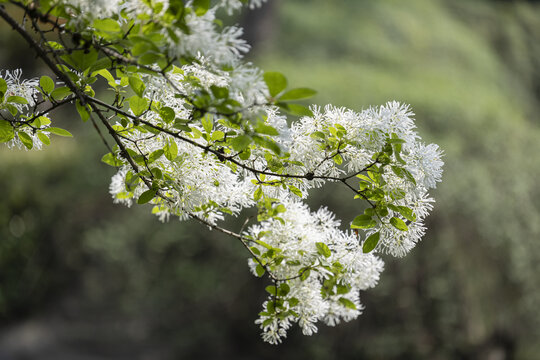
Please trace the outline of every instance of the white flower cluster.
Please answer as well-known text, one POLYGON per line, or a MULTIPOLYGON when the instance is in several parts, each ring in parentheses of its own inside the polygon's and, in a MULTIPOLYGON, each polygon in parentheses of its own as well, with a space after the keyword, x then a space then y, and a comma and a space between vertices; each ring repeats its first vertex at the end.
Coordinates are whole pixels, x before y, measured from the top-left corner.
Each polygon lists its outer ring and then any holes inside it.
POLYGON ((0 78, 3 78, 7 84, 7 90, 4 95, 5 97, 4 101, 6 101, 9 96, 18 96, 26 99, 26 103, 14 103, 14 105, 19 111, 23 111, 35 105, 36 97, 39 92, 37 87, 38 83, 38 79, 21 79, 22 73, 22 69, 17 69, 11 72, 11 71, 6 70, 3 75, 0 70, 0 78))
MULTIPOLYGON (((280 216, 280 220, 272 219, 253 226, 249 230, 249 235, 265 246, 257 245, 261 252, 267 247, 278 249, 279 257, 285 258, 273 270, 273 275, 280 279, 292 279, 287 281, 290 290, 285 297, 286 305, 282 312, 287 315, 279 317, 265 310, 257 321, 263 330, 263 339, 274 344, 279 343, 292 322, 298 322, 305 336, 317 332, 316 321, 323 321, 328 325, 333 326, 341 322, 354 319, 361 313, 362 307, 359 298, 359 291, 375 286, 383 269, 383 261, 371 253, 363 254, 358 236, 351 232, 345 232, 339 229, 340 221, 335 219, 334 215, 324 207, 315 212, 310 212, 306 204, 292 199, 284 199, 282 203, 286 209, 280 216), (320 252, 321 243, 331 252, 326 254, 320 252), (339 269, 338 277, 333 273, 339 269), (327 294, 321 289, 327 287, 327 294)), ((256 275, 257 262, 250 258, 249 263, 252 272, 256 275)), ((268 307, 268 301, 263 307, 268 307)))
MULTIPOLYGON (((215 12, 221 8, 226 9, 229 13, 243 6, 242 2, 237 0, 222 0, 203 14, 199 15, 194 12, 187 13, 185 20, 189 33, 180 28, 164 27, 161 34, 167 39, 169 55, 178 57, 187 56, 194 57, 201 54, 219 64, 237 65, 237 60, 245 53, 249 51, 249 46, 242 38, 242 29, 235 26, 226 27, 220 30, 216 24, 215 12)), ((140 0, 100 0, 96 1, 76 0, 60 0, 58 2, 68 6, 74 13, 69 23, 77 28, 85 28, 94 19, 103 19, 115 17, 122 23, 139 18, 145 21, 150 17, 156 20, 165 13, 169 6, 169 1, 165 0, 152 2, 140 0)), ((265 0, 251 0, 248 5, 253 8, 261 5, 265 0)), ((189 2, 185 5, 189 7, 193 4, 189 2)))
MULTIPOLYGON (((3 74, 0 70, 0 78, 5 80, 7 86, 7 90, 4 95, 3 100, 0 104, 0 109, 4 109, 8 105, 15 108, 19 114, 28 113, 36 104, 39 92, 38 87, 38 79, 21 79, 22 73, 22 69, 17 69, 13 71, 6 70, 3 74), (19 100, 9 101, 15 97, 21 98, 19 100)), ((17 132, 26 134, 34 143, 33 149, 40 150, 42 146, 42 142, 38 138, 36 132, 27 126, 22 126, 17 129, 17 132)), ((15 136, 5 144, 10 148, 15 147, 21 149, 27 149, 21 141, 19 136, 15 136)), ((7 115, 9 112, 7 109, 2 111, 7 115)), ((47 136, 48 132, 42 132, 47 136)))
MULTIPOLYGON (((340 230, 340 224, 326 208, 312 213, 299 197, 292 194, 287 186, 261 186, 262 198, 273 199, 278 215, 251 227, 244 234, 260 255, 269 249, 278 253, 279 264, 273 259, 265 263, 275 278, 287 284, 290 291, 282 297, 282 308, 279 313, 268 311, 273 295, 265 304, 265 309, 257 321, 263 330, 263 338, 270 343, 279 343, 292 323, 297 322, 307 336, 317 330, 315 322, 322 321, 329 325, 356 318, 362 310, 358 291, 375 286, 384 263, 374 253, 385 252, 402 257, 415 246, 425 231, 423 220, 431 210, 433 201, 426 192, 441 180, 441 153, 436 145, 425 146, 419 142, 408 107, 393 101, 379 108, 372 108, 360 113, 330 106, 322 110, 314 107, 314 117, 305 116, 289 127, 284 118, 271 106, 254 106, 266 114, 266 122, 279 130, 280 135, 275 137, 292 162, 286 175, 299 175, 292 178, 281 178, 279 174, 266 176, 266 181, 281 180, 283 184, 297 186, 306 198, 308 189, 321 186, 330 178, 354 178, 374 162, 374 157, 384 148, 393 133, 400 141, 402 162, 413 180, 405 178, 391 167, 399 165, 395 159, 387 166, 379 169, 386 203, 392 205, 363 236, 340 230), (327 150, 326 139, 336 131, 340 128, 343 147, 338 147, 342 161, 338 164, 333 158, 334 150, 327 150), (364 254, 362 247, 366 239, 377 232, 381 240, 373 252, 364 254), (398 218, 408 222, 406 230, 395 228, 391 218, 398 218), (399 211, 405 207, 411 210, 412 221, 407 221, 399 211), (321 254, 322 243, 329 251, 328 255, 321 254), (300 176, 309 173, 313 174, 313 179, 300 176), (320 292, 324 287, 330 287, 327 294, 320 292)), ((253 195, 261 181, 257 174, 245 169, 234 167, 204 149, 213 142, 200 135, 206 131, 201 123, 190 124, 189 143, 163 133, 154 135, 136 130, 130 132, 124 146, 142 154, 151 154, 173 141, 178 155, 172 159, 162 156, 150 165, 171 177, 170 186, 164 194, 166 202, 159 198, 152 200, 156 205, 154 212, 164 220, 172 214, 186 220, 192 214, 214 225, 223 218, 224 213, 238 214, 243 208, 256 205, 253 195)), ((214 85, 230 88, 235 97, 242 105, 253 104, 263 91, 260 79, 252 82, 256 96, 250 97, 245 89, 234 89, 234 73, 210 71, 202 58, 198 64, 187 65, 171 78, 179 89, 188 94, 196 90, 185 83, 185 78, 196 75, 202 87, 207 89, 214 85)), ((191 112, 183 99, 170 95, 175 92, 162 78, 148 78, 147 93, 162 104, 172 108, 180 118, 189 118, 191 112)), ((147 189, 142 183, 129 195, 124 183, 128 168, 122 168, 113 179, 110 190, 116 200, 129 204, 147 189)), ((253 149, 251 158, 238 162, 262 172, 267 166, 265 149, 253 149)), ((155 113, 149 112, 141 117, 151 123, 173 130, 172 126, 164 124, 155 113)), ((227 132, 227 127, 215 121, 212 131, 227 132)), ((255 275, 258 262, 250 258, 250 267, 255 275)))

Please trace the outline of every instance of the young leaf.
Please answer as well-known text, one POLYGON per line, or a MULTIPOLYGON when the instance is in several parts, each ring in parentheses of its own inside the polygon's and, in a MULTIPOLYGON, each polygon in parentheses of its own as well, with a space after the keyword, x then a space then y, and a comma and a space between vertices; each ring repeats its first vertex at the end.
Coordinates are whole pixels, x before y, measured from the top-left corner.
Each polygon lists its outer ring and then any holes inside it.
POLYGON ((152 200, 155 196, 157 192, 156 190, 152 189, 146 191, 141 194, 137 201, 138 204, 143 204, 147 203, 152 200))
POLYGON ((17 133, 20 140, 26 148, 31 149, 33 148, 33 139, 26 133, 21 131, 17 133))
POLYGON ((354 310, 358 309, 357 308, 355 304, 350 300, 344 297, 340 297, 342 298, 339 298, 339 302, 344 306, 347 308, 354 310))
POLYGON ((178 155, 178 148, 176 143, 174 140, 170 140, 164 148, 164 152, 165 156, 169 161, 173 161, 178 155))
POLYGON ((47 76, 42 76, 40 79, 39 83, 41 87, 46 94, 50 94, 54 89, 55 85, 54 81, 49 77, 47 76))
POLYGON ((148 108, 148 100, 145 98, 140 97, 136 95, 133 96, 128 99, 130 107, 135 116, 139 116, 145 112, 148 108))
POLYGON ((86 107, 81 104, 80 101, 77 101, 76 104, 76 108, 83 122, 85 122, 89 119, 90 115, 86 107))
POLYGON ((331 255, 331 251, 325 243, 321 242, 317 242, 316 245, 318 253, 326 258, 330 257, 331 255))
POLYGON ((406 225, 404 221, 396 217, 392 217, 390 220, 390 222, 393 226, 399 230, 403 231, 407 231, 408 230, 408 226, 406 225))
POLYGON ((284 75, 278 72, 265 72, 263 76, 271 97, 275 97, 282 91, 287 87, 287 80, 284 75))
POLYGON ((210 88, 211 91, 214 96, 218 99, 223 99, 228 98, 229 94, 229 89, 225 87, 219 87, 215 85, 212 85, 210 88))
POLYGON ((309 269, 311 268, 304 268, 300 270, 299 273, 301 281, 305 281, 308 277, 309 278, 311 270, 309 269))
MULTIPOLYGON (((0 78, 0 97, 4 98, 3 97, 3 96, 7 91, 7 82, 2 78, 0 78)), ((1 98, 0 101, 2 100, 1 98)))
POLYGON ((210 0, 194 0, 193 2, 193 6, 195 9, 195 13, 197 16, 201 16, 205 14, 208 10, 210 6, 210 0))
POLYGON ((49 137, 41 132, 38 132, 37 135, 38 139, 45 145, 50 145, 50 141, 49 137))
POLYGON ((281 296, 286 296, 290 291, 290 287, 287 283, 283 282, 284 283, 281 283, 279 287, 278 294, 281 296))
POLYGON ((158 159, 164 154, 164 150, 163 149, 159 149, 151 153, 150 154, 148 157, 148 163, 152 163, 156 161, 158 159))
POLYGON ((219 141, 223 140, 225 136, 224 132, 217 130, 212 133, 211 140, 214 141, 219 141))
POLYGON ((210 114, 206 114, 205 116, 201 118, 201 122, 205 131, 209 134, 212 131, 213 127, 213 116, 210 114))
POLYGON ((380 239, 380 232, 377 232, 367 237, 363 244, 362 249, 363 253, 368 253, 375 249, 380 239))
POLYGON ((415 221, 416 219, 416 214, 409 208, 405 206, 397 206, 397 211, 406 219, 410 221, 415 221))
POLYGON ((108 153, 103 156, 101 160, 104 163, 111 166, 118 167, 122 165, 122 162, 115 157, 112 153, 108 153))
POLYGON ((259 264, 257 264, 255 271, 258 277, 262 277, 265 273, 265 269, 259 264))
POLYGON ((259 121, 254 129, 257 133, 274 136, 279 135, 279 132, 273 127, 269 125, 267 125, 259 121))
POLYGON ((287 101, 304 99, 309 98, 313 96, 317 93, 316 91, 308 88, 296 88, 290 90, 286 92, 281 96, 279 97, 280 101, 287 101))
POLYGON ((164 121, 168 123, 172 122, 175 118, 175 113, 173 109, 169 107, 164 107, 159 110, 159 113, 161 117, 164 121))
POLYGON ((277 105, 284 111, 292 115, 299 116, 308 116, 312 117, 313 116, 313 112, 308 108, 302 105, 298 104, 290 104, 282 102, 278 102, 277 105))
POLYGON ((263 193, 261 187, 258 187, 255 191, 253 197, 255 201, 257 201, 261 199, 263 193))
POLYGON ((265 288, 266 292, 267 292, 271 295, 275 295, 277 294, 277 290, 275 286, 274 285, 270 285, 265 288))
POLYGON ((71 94, 71 90, 68 87, 64 86, 62 87, 60 87, 53 90, 50 95, 54 100, 59 101, 71 94))
POLYGON ((0 119, 0 143, 7 142, 14 138, 14 131, 13 127, 10 122, 6 121, 7 120, 0 119))
POLYGON ((300 189, 299 189, 293 185, 289 185, 288 187, 291 192, 300 198, 302 198, 303 195, 300 189))
POLYGON ((28 100, 26 98, 19 96, 9 96, 6 101, 7 103, 24 104, 28 104, 28 100))
POLYGON ((68 131, 64 129, 55 127, 50 127, 48 128, 44 129, 52 134, 54 134, 60 136, 69 137, 73 137, 73 135, 68 131))
POLYGON ((55 127, 50 127, 45 130, 48 131, 52 134, 54 134, 60 136, 69 137, 73 137, 73 135, 68 131, 64 129, 55 127))
POLYGON ((117 33, 121 30, 120 26, 117 21, 116 21, 112 19, 108 18, 106 19, 98 19, 94 20, 93 25, 95 29, 107 32, 113 33, 117 33))
POLYGON ((132 89, 135 93, 138 96, 142 98, 143 96, 144 91, 146 87, 143 81, 139 78, 135 76, 130 76, 129 79, 129 84, 132 89))
POLYGON ((231 144, 234 150, 237 151, 242 151, 246 149, 251 143, 252 140, 250 136, 246 135, 241 135, 232 139, 231 144))
POLYGON ((351 225, 351 228, 356 229, 354 228, 363 229, 371 228, 373 227, 377 224, 375 220, 373 220, 371 216, 367 215, 358 215, 353 221, 351 225))

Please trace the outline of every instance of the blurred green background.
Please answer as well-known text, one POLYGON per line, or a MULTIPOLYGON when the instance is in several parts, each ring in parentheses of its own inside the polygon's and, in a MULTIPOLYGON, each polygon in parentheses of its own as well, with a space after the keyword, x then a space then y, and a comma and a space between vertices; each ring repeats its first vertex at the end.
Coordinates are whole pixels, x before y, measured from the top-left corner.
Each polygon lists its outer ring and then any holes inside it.
MULTIPOLYGON (((242 245, 193 222, 160 224, 145 206, 128 209, 112 204, 107 185, 114 170, 98 161, 106 150, 91 127, 79 124, 74 113, 57 113, 63 125, 75 134, 75 139, 57 139, 47 150, 36 152, 0 150, 0 359, 526 359, 539 359, 540 347, 540 163, 540 3, 531 1, 370 0, 271 0, 264 7, 233 20, 245 25, 246 38, 254 45, 248 59, 266 70, 283 71, 292 87, 305 86, 319 90, 314 103, 341 105, 360 110, 395 99, 412 105, 423 140, 440 144, 446 155, 443 182, 435 191, 436 207, 427 222, 429 230, 423 241, 405 259, 386 258, 386 267, 379 286, 363 294, 364 314, 355 321, 331 329, 322 324, 318 334, 307 338, 294 328, 282 346, 263 344, 254 321, 264 298, 264 282, 249 275, 242 245)), ((28 77, 42 72, 22 41, 0 23, 0 63, 3 68, 23 67, 28 77)), ((312 206, 326 205, 348 222, 355 211, 353 202, 342 197, 338 189, 331 188, 314 196, 312 206)))

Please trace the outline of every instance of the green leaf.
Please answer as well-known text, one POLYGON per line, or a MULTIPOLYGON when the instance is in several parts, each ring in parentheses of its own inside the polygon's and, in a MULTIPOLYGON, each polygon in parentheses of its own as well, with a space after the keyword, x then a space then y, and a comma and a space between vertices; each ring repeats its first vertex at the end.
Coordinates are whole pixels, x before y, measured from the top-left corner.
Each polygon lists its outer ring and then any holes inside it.
POLYGON ((330 257, 331 255, 331 251, 325 243, 321 242, 317 242, 316 245, 318 253, 326 258, 330 257))
POLYGON ((278 294, 280 296, 286 296, 290 291, 290 287, 287 283, 283 282, 284 283, 281 283, 279 287, 278 294))
POLYGON ((406 225, 404 221, 396 217, 392 217, 390 220, 390 222, 393 226, 399 230, 403 231, 407 231, 408 230, 408 226, 406 225))
POLYGON ((210 114, 206 114, 205 116, 201 118, 201 122, 206 133, 210 134, 213 128, 213 116, 210 114))
POLYGON ((168 123, 172 122, 175 118, 175 113, 173 109, 169 107, 164 107, 159 110, 159 113, 161 117, 164 121, 168 123))
POLYGON ((94 20, 93 25, 95 29, 103 31, 112 33, 116 33, 120 32, 121 28, 118 22, 112 19, 108 18, 106 19, 98 19, 94 20))
POLYGON ((351 287, 344 285, 340 284, 336 284, 336 290, 337 294, 342 295, 349 293, 351 289, 351 287))
POLYGON ((380 232, 377 232, 367 237, 363 244, 362 249, 363 253, 368 253, 375 249, 379 241, 380 237, 380 232))
POLYGON ((63 99, 72 93, 70 89, 68 87, 64 86, 62 87, 56 88, 56 89, 52 91, 50 95, 54 100, 59 101, 63 99))
POLYGON ((159 149, 151 153, 150 154, 148 158, 148 163, 152 163, 156 161, 158 159, 164 154, 164 150, 163 149, 159 149))
POLYGON ((40 116, 33 122, 33 126, 40 128, 44 126, 51 124, 51 123, 50 119, 44 116, 40 116))
POLYGON ((299 273, 301 281, 305 281, 308 277, 309 278, 311 270, 309 269, 311 268, 304 268, 299 271, 299 273))
POLYGON ((296 187, 292 185, 289 185, 288 187, 291 192, 301 198, 302 198, 303 194, 302 194, 301 190, 296 187))
POLYGON ((339 298, 339 302, 344 306, 347 308, 354 310, 358 309, 357 308, 355 304, 350 300, 344 297, 340 297, 342 298, 339 298))
POLYGON ((129 84, 132 89, 135 93, 138 96, 142 98, 143 96, 144 91, 146 87, 143 81, 139 78, 134 76, 130 76, 129 79, 129 84))
POLYGON ((112 62, 110 58, 106 57, 103 57, 92 63, 89 69, 90 74, 100 70, 113 67, 112 66, 112 62))
POLYGON ((269 125, 267 125, 259 121, 254 129, 257 133, 274 136, 279 135, 279 132, 273 127, 269 125))
POLYGON ((333 158, 334 162, 338 165, 341 165, 343 163, 343 159, 341 155, 339 154, 337 154, 333 156, 333 158))
POLYGON ((246 135, 239 135, 231 140, 231 144, 234 150, 239 152, 245 150, 251 143, 252 139, 250 136, 246 135))
POLYGON ((7 142, 14 138, 15 133, 13 127, 10 122, 6 121, 7 120, 0 119, 0 143, 7 142))
POLYGON ((77 101, 76 104, 76 108, 83 122, 86 122, 90 117, 90 115, 86 107, 81 104, 80 101, 77 101))
POLYGON ((143 55, 139 57, 138 62, 142 65, 148 65, 156 63, 156 62, 162 58, 162 55, 158 53, 152 51, 148 51, 143 54, 143 55))
POLYGON ((194 0, 192 4, 195 10, 195 14, 198 16, 201 16, 205 14, 208 10, 210 6, 210 0, 194 0))
POLYGON ((51 133, 59 136, 69 137, 73 137, 73 135, 68 131, 64 129, 55 127, 50 127, 46 129, 45 130, 51 133))
POLYGON ((214 141, 219 141, 223 140, 225 136, 224 132, 217 130, 212 133, 211 140, 214 141))
POLYGON ((153 199, 156 196, 157 190, 151 189, 146 191, 141 194, 137 201, 138 204, 143 204, 147 203, 153 199))
POLYGON ((312 111, 308 108, 302 105, 298 104, 290 104, 282 102, 278 102, 277 105, 284 111, 292 115, 299 116, 308 116, 312 117, 313 115, 312 111))
POLYGON ((398 212, 406 219, 410 221, 415 221, 416 219, 416 214, 409 208, 405 206, 396 206, 398 212))
POLYGON ((5 106, 6 109, 14 116, 18 113, 18 109, 13 105, 8 103, 6 103, 5 106))
POLYGON ((6 101, 7 103, 24 104, 28 104, 28 100, 26 98, 19 96, 9 96, 6 101))
POLYGON ((396 166, 391 166, 392 170, 398 177, 403 178, 408 180, 415 185, 416 185, 416 182, 414 178, 411 173, 407 170, 403 168, 396 166))
POLYGON ((7 91, 7 82, 2 78, 0 78, 0 101, 4 100, 3 99, 3 97, 7 91))
POLYGON ((228 88, 224 87, 220 87, 213 85, 210 88, 211 91, 214 96, 218 99, 223 99, 228 98, 229 94, 229 92, 228 88))
POLYGON ((325 139, 326 137, 326 136, 323 132, 319 131, 316 131, 311 134, 310 133, 310 137, 315 138, 325 139))
POLYGON ((110 87, 116 88, 118 86, 116 83, 115 79, 109 71, 105 69, 100 69, 102 70, 97 71, 92 74, 92 76, 99 75, 106 79, 110 87))
POLYGON ((308 88, 296 88, 290 90, 286 92, 281 96, 279 97, 280 101, 287 101, 303 99, 309 98, 313 96, 317 93, 316 91, 308 88))
POLYGON ((96 62, 98 57, 98 51, 93 49, 91 50, 80 50, 74 51, 68 54, 61 56, 63 60, 74 68, 80 71, 84 71, 88 69, 93 66, 96 62))
POLYGON ((299 300, 297 298, 293 297, 287 300, 289 304, 289 307, 293 307, 297 305, 299 302, 299 300))
POLYGON ((17 133, 20 140, 26 148, 31 149, 33 148, 33 139, 26 133, 21 131, 17 133))
POLYGON ((265 82, 268 88, 271 97, 275 97, 287 87, 287 80, 284 75, 278 72, 265 72, 263 76, 265 82))
POLYGON ((270 285, 265 288, 266 292, 267 292, 271 295, 275 295, 277 294, 277 290, 275 286, 274 285, 270 285))
POLYGON ((139 116, 145 112, 148 108, 148 100, 145 98, 140 97, 136 95, 134 95, 128 99, 130 108, 134 114, 135 116, 139 116))
POLYGON ((375 220, 373 220, 371 216, 363 214, 356 217, 353 221, 351 225, 351 228, 365 229, 374 227, 377 224, 375 220))
POLYGON ((258 277, 262 277, 265 273, 265 269, 259 264, 258 263, 255 270, 258 277))
POLYGON ((253 197, 255 201, 257 201, 261 199, 263 192, 262 193, 262 189, 263 188, 259 187, 255 190, 253 197))
POLYGON ((45 145, 50 145, 50 141, 49 137, 41 132, 38 132, 37 135, 38 139, 45 145))
POLYGON ((175 141, 173 140, 169 140, 164 148, 164 152, 165 156, 169 161, 173 161, 178 155, 178 147, 175 141))
POLYGON ((40 79, 39 83, 41 87, 46 94, 50 94, 54 89, 55 85, 54 81, 49 77, 47 76, 42 76, 40 79))
POLYGON ((108 153, 103 156, 101 160, 104 163, 111 166, 118 167, 122 165, 122 162, 118 159, 111 153, 108 153))
POLYGON ((259 136, 255 136, 254 139, 257 143, 258 144, 263 147, 270 150, 276 154, 278 155, 281 153, 281 149, 277 143, 271 139, 265 138, 259 136))

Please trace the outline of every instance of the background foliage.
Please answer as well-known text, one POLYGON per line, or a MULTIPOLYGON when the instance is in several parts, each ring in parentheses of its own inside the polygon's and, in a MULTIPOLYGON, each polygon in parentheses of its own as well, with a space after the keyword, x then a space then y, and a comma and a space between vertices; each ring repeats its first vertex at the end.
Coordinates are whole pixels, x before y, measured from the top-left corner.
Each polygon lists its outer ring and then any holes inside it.
MULTIPOLYGON (((0 209, 0 355, 36 358, 107 359, 184 358, 235 359, 456 358, 533 358, 539 350, 540 262, 540 194, 536 182, 540 175, 539 111, 540 107, 540 6, 534 2, 486 1, 348 1, 299 0, 270 3, 244 20, 253 45, 252 60, 265 69, 285 72, 291 84, 316 88, 320 93, 314 101, 359 109, 393 99, 412 104, 425 141, 438 143, 446 152, 444 181, 435 192, 436 209, 428 219, 429 234, 410 256, 396 263, 389 260, 379 286, 361 297, 367 308, 357 321, 304 338, 296 330, 280 348, 262 343, 253 320, 263 289, 240 264, 247 255, 239 244, 193 223, 171 222, 163 226, 143 208, 114 206, 107 192, 111 169, 98 161, 105 150, 92 130, 80 128, 75 114, 65 113, 62 125, 75 134, 77 140, 61 139, 43 152, 0 151, 0 188, 4 189, 0 209)), ((36 66, 15 36, 1 37, 0 63, 23 68, 29 77, 36 66)), ((339 215, 354 211, 341 205, 339 190, 328 189, 312 206, 324 203, 339 215)), ((3 23, 1 34, 10 34, 3 23)))

